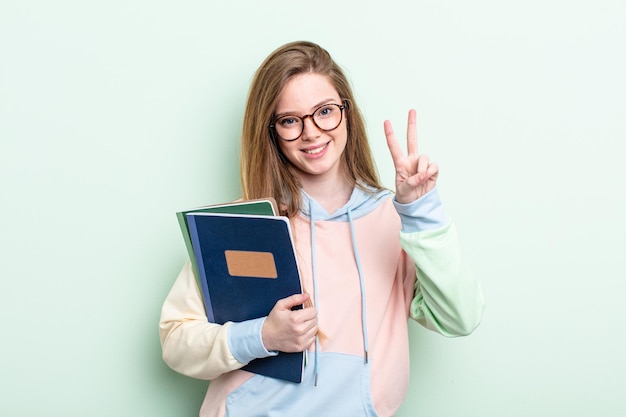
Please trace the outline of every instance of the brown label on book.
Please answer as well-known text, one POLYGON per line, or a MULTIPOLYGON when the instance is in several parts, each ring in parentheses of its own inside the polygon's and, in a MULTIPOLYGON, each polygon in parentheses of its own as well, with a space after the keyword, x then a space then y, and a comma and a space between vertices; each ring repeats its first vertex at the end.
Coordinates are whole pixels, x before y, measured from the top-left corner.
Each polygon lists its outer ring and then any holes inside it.
POLYGON ((228 269, 230 276, 243 277, 270 278, 277 278, 277 272, 273 255, 271 252, 240 251, 230 250, 226 250, 225 255, 228 269))

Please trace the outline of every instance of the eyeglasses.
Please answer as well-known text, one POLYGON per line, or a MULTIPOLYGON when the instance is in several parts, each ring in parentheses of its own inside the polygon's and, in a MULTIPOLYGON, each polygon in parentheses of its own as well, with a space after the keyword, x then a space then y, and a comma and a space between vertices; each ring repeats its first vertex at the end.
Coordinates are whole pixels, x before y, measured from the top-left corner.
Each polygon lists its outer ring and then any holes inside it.
POLYGON ((341 124, 343 116, 343 110, 347 107, 347 103, 344 99, 343 105, 336 104, 332 103, 323 105, 314 110, 311 114, 301 116, 291 115, 281 116, 268 126, 274 129, 279 137, 285 141, 293 141, 300 138, 304 130, 304 120, 310 117, 315 126, 322 131, 326 132, 334 130, 341 124))

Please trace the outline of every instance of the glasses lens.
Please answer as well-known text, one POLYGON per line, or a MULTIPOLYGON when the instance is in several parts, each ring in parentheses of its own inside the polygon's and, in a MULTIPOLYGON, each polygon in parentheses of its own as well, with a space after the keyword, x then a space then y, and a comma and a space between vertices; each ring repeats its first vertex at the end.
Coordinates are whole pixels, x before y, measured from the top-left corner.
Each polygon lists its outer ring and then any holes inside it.
POLYGON ((330 104, 321 107, 317 109, 313 115, 314 120, 316 125, 321 129, 327 131, 335 129, 341 122, 342 114, 340 106, 335 104, 330 104))
POLYGON ((276 120, 275 124, 275 128, 277 133, 282 139, 287 140, 294 140, 298 138, 301 134, 303 130, 303 122, 301 118, 297 116, 285 116, 276 120))

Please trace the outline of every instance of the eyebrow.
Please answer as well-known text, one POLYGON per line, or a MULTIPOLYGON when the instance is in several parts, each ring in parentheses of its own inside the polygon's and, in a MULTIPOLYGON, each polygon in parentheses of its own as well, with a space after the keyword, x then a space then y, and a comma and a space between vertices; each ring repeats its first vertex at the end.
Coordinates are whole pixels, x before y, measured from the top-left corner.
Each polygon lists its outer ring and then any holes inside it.
MULTIPOLYGON (((338 101, 334 98, 328 98, 319 102, 310 108, 314 110, 326 104, 332 103, 335 104, 338 104, 333 102, 338 101)), ((276 113, 274 116, 275 120, 276 119, 289 115, 297 115, 299 114, 293 111, 285 111, 287 112, 276 113)))

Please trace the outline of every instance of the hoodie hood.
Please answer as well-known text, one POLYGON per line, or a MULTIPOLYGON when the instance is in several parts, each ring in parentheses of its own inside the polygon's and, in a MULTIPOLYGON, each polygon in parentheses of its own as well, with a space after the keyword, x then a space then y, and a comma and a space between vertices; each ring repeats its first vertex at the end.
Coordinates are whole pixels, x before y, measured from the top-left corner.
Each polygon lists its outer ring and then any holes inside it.
POLYGON ((302 204, 301 213, 307 217, 316 221, 349 221, 349 216, 353 221, 368 214, 381 204, 386 198, 392 194, 390 190, 379 190, 361 183, 354 187, 350 198, 346 204, 333 213, 327 213, 323 207, 313 199, 303 190, 301 190, 302 200, 302 204))

